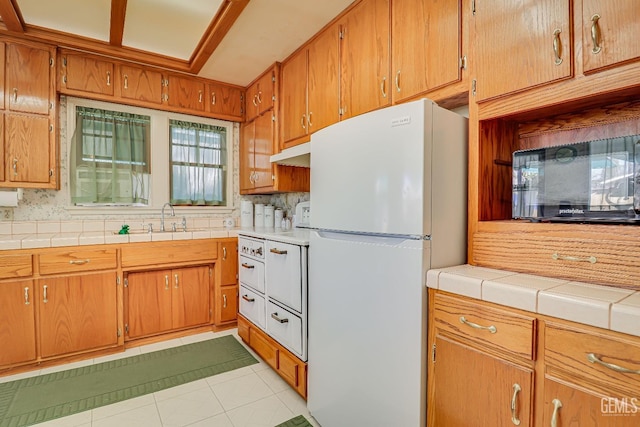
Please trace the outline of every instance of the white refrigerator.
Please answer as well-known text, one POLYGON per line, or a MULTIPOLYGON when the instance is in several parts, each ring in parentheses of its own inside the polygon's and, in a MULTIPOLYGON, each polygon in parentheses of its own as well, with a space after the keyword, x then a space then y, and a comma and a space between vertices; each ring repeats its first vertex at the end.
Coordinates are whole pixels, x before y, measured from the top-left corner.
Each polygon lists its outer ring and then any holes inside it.
POLYGON ((423 427, 426 420, 427 306, 425 281, 427 269, 460 264, 466 262, 468 120, 463 116, 440 107, 430 100, 422 99, 354 117, 314 133, 311 138, 311 233, 309 250, 308 331, 308 410, 323 427, 423 427))

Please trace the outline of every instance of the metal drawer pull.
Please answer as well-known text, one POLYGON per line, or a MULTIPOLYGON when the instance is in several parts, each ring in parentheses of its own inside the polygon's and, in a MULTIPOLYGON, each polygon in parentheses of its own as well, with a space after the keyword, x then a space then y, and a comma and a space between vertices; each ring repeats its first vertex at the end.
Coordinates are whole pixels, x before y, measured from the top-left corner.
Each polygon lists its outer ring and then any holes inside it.
POLYGON ((605 367, 620 373, 635 374, 640 374, 640 370, 634 370, 617 365, 605 362, 601 360, 593 353, 587 353, 587 360, 593 363, 597 363, 605 367))
POLYGON ((522 390, 521 386, 517 383, 516 382, 513 386, 514 393, 513 394, 511 402, 511 413, 512 417, 511 420, 514 425, 518 426, 521 422, 517 416, 516 411, 516 402, 518 393, 522 390))
POLYGON ((594 54, 600 53, 602 49, 600 45, 600 28, 598 22, 601 16, 595 13, 591 18, 592 23, 591 30, 591 36, 593 45, 592 52, 594 54))
POLYGON ((25 305, 30 305, 29 296, 29 287, 25 287, 24 290, 24 295, 25 305))
POLYGON ((165 290, 169 290, 169 276, 167 275, 165 275, 165 290))
POLYGON ((464 316, 460 316, 459 321, 460 319, 460 322, 469 326, 475 329, 486 330, 488 330, 490 333, 494 334, 497 332, 497 328, 493 325, 488 326, 482 326, 478 324, 467 321, 465 317, 464 316))
POLYGON ((48 303, 48 294, 47 296, 48 287, 49 286, 45 285, 43 287, 43 303, 48 303))
POLYGON ((227 308, 227 296, 225 295, 223 295, 223 308, 227 308))
POLYGON ((278 313, 276 312, 271 314, 271 318, 272 318, 279 322, 280 323, 288 323, 288 319, 286 318, 282 318, 278 317, 278 313))
POLYGON ((175 287, 177 290, 179 287, 179 276, 178 274, 174 274, 175 284, 174 288, 175 287))
POLYGON ((594 264, 597 262, 597 258, 593 256, 591 256, 583 258, 571 256, 560 255, 557 253, 551 254, 551 258, 555 260, 562 260, 580 262, 588 262, 594 264))
POLYGON ((222 259, 223 261, 226 260, 227 256, 227 252, 226 247, 223 247, 223 255, 222 259))
POLYGON ((280 250, 276 248, 271 248, 270 251, 272 253, 280 255, 284 255, 287 254, 287 250, 280 250))
POLYGON ((241 263, 242 267, 249 269, 251 269, 256 268, 254 267, 256 266, 245 263, 241 263))
POLYGON ((77 265, 81 265, 86 264, 90 262, 90 259, 85 259, 83 260, 71 260, 70 259, 69 264, 77 265))
POLYGON ((246 295, 244 295, 242 296, 243 300, 244 300, 248 302, 254 302, 255 300, 255 298, 250 298, 246 295))
POLYGON ((551 400, 554 406, 554 408, 551 420, 551 427, 557 427, 557 422, 558 412, 561 407, 562 407, 562 404, 560 400, 556 398, 556 399, 551 400))
POLYGON ((559 65, 563 62, 562 55, 562 47, 560 37, 561 30, 560 29, 556 29, 553 34, 553 47, 555 58, 555 62, 554 60, 555 65, 559 65))

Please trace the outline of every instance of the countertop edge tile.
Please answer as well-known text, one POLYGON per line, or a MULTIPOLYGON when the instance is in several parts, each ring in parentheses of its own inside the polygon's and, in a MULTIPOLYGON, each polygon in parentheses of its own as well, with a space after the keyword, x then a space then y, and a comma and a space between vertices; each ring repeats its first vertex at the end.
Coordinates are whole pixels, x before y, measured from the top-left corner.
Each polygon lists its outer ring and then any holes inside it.
POLYGON ((539 289, 513 284, 497 282, 489 280, 484 280, 482 284, 482 300, 528 311, 536 313, 537 309, 537 302, 539 289))
POLYGON ((439 275, 438 284, 438 289, 445 291, 478 299, 481 299, 481 293, 482 279, 471 277, 458 275, 445 271, 441 271, 439 275))
POLYGON ((572 321, 605 329, 610 329, 609 319, 610 315, 611 303, 606 301, 587 298, 579 296, 554 293, 546 291, 541 291, 538 295, 538 313, 554 317, 572 321))

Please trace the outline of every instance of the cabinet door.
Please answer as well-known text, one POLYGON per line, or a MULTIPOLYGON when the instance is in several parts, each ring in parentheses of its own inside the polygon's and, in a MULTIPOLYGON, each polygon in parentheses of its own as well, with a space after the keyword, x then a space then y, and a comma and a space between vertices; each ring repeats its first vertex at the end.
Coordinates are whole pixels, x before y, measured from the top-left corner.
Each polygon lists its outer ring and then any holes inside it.
POLYGON ((273 167, 270 161, 270 157, 273 153, 273 120, 271 112, 267 112, 254 120, 255 127, 254 146, 254 188, 273 187, 273 167))
POLYGON ((208 86, 208 111, 211 113, 234 117, 242 119, 244 112, 244 100, 242 90, 239 88, 222 84, 218 84, 210 83, 208 86))
POLYGON ((5 139, 7 167, 7 180, 16 183, 25 183, 48 184, 53 180, 52 153, 54 141, 50 127, 49 118, 44 116, 9 114, 5 114, 5 120, 4 133, 5 139))
POLYGON ((257 91, 256 95, 257 113, 260 115, 274 107, 275 83, 275 74, 274 70, 270 70, 261 76, 257 83, 257 91))
POLYGON ((282 66, 281 74, 282 78, 281 90, 282 106, 280 114, 280 118, 282 139, 282 146, 286 147, 291 140, 305 136, 308 131, 307 102, 307 61, 308 53, 307 49, 304 49, 284 63, 282 66))
POLYGON ((51 83, 52 51, 47 48, 39 48, 12 43, 8 43, 6 47, 6 88, 5 95, 7 99, 6 104, 11 111, 48 115, 52 101, 50 97, 51 83))
POLYGON ((238 309, 238 286, 234 285, 235 286, 227 286, 221 287, 220 292, 219 317, 216 323, 230 322, 236 320, 238 309))
POLYGON ((572 71, 572 63, 570 0, 542 0, 535 2, 535 8, 527 2, 507 0, 476 0, 475 5, 474 68, 477 80, 476 89, 476 99, 480 101, 571 77, 572 71))
POLYGON ((431 413, 429 418, 434 420, 434 426, 461 427, 505 426, 517 424, 511 420, 519 420, 519 427, 532 426, 533 372, 530 368, 521 367, 440 336, 436 336, 435 360, 434 365, 435 378, 429 379, 435 383, 434 394, 436 399, 426 406, 431 413))
POLYGON ((339 28, 337 24, 326 30, 315 40, 309 45, 308 54, 308 77, 307 82, 308 90, 308 132, 312 133, 338 121, 339 117, 339 28))
POLYGON ((412 97, 428 90, 456 82, 461 79, 461 70, 459 64, 461 53, 461 0, 444 2, 436 0, 393 0, 392 5, 392 75, 393 83, 389 83, 388 88, 395 102, 412 97))
POLYGON ((342 42, 340 63, 341 67, 341 104, 342 114, 341 119, 352 117, 390 104, 390 94, 384 88, 388 86, 390 63, 389 51, 390 37, 390 19, 389 0, 364 0, 351 10, 341 22, 342 42))
POLYGON ((6 46, 4 42, 0 42, 0 109, 4 110, 5 106, 5 56, 6 46))
POLYGON ((127 315, 126 320, 128 335, 130 339, 151 335, 170 330, 172 326, 171 311, 172 287, 172 270, 151 271, 131 273, 127 275, 126 301, 127 315))
POLYGON ((239 147, 239 152, 240 156, 239 163, 239 178, 240 192, 251 190, 253 189, 253 172, 255 168, 254 143, 255 143, 255 120, 253 121, 242 125, 241 137, 239 147))
POLYGON ((67 53, 62 58, 64 71, 63 84, 66 89, 91 93, 113 96, 114 92, 114 86, 113 82, 114 74, 114 63, 82 54, 77 54, 67 53))
POLYGON ((35 323, 35 303, 33 282, 29 280, 0 283, 0 328, 0 341, 3 347, 0 353, 0 367, 35 360, 36 356, 35 323))
POLYGON ((205 324, 210 322, 210 308, 209 304, 210 292, 210 267, 206 266, 197 266, 172 270, 172 287, 173 285, 171 310, 172 318, 172 326, 174 329, 205 324))
POLYGON ((167 101, 169 106, 196 111, 205 111, 205 104, 204 99, 206 95, 205 90, 205 84, 201 81, 193 79, 174 76, 169 76, 168 81, 168 99, 167 101))
POLYGON ((584 427, 627 427, 638 426, 638 419, 640 415, 640 398, 635 395, 631 396, 609 395, 603 395, 587 391, 584 387, 573 386, 567 383, 547 377, 544 382, 543 420, 542 425, 548 426, 565 427, 575 426, 584 427))
POLYGON ((162 104, 162 73, 151 70, 147 68, 135 67, 127 65, 119 65, 120 89, 120 95, 122 98, 147 102, 158 104, 162 104))
POLYGON ((634 0, 583 0, 582 4, 583 26, 582 40, 584 73, 605 67, 640 58, 640 44, 636 42, 640 36, 640 19, 638 11, 638 2, 634 0))
POLYGON ((231 241, 223 241, 219 243, 220 247, 218 253, 220 257, 218 261, 218 269, 219 267, 221 272, 220 279, 220 284, 221 286, 237 284, 238 272, 238 257, 237 240, 231 241))
POLYGON ((117 345, 117 321, 116 272, 81 275, 38 280, 39 300, 39 328, 40 350, 43 358, 117 345))

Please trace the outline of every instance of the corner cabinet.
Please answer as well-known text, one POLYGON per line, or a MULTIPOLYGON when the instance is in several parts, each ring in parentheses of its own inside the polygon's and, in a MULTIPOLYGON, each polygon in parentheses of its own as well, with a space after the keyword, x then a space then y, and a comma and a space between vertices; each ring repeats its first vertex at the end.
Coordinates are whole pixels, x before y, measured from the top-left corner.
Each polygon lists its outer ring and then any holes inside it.
POLYGON ((51 46, 0 38, 2 58, 0 59, 3 76, 3 108, 0 126, 2 142, 0 148, 3 163, 0 167, 0 187, 13 187, 57 189, 59 185, 58 154, 56 134, 55 61, 55 48, 51 46))

